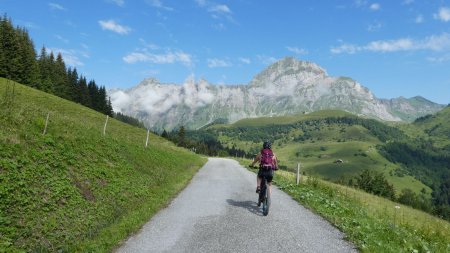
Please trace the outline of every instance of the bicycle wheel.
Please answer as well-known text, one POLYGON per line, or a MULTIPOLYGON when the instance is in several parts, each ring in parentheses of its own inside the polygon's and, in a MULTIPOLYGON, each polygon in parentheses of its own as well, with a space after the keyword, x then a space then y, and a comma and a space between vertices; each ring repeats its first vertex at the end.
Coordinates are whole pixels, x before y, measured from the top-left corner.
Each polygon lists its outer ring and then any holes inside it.
POLYGON ((265 192, 263 201, 262 205, 263 203, 263 215, 266 216, 268 215, 269 211, 270 203, 270 199, 269 188, 267 187, 265 187, 265 192))
POLYGON ((260 186, 260 190, 258 198, 258 205, 256 206, 260 207, 261 205, 262 202, 263 204, 265 194, 266 186, 265 184, 264 186, 264 182, 261 182, 260 186))

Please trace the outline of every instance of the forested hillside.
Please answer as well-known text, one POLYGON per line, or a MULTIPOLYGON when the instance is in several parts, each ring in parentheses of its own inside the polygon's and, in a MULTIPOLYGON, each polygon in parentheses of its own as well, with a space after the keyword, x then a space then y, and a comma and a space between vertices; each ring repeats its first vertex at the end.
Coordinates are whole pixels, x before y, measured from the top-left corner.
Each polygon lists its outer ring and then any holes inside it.
POLYGON ((5 15, 0 18, 0 76, 46 92, 75 102, 91 108, 102 113, 113 116, 113 110, 104 86, 98 86, 94 80, 88 80, 83 75, 78 73, 76 68, 67 67, 60 52, 55 56, 53 52, 47 52, 47 49, 43 46, 38 56, 35 50, 35 46, 27 31, 23 28, 13 26, 12 20, 5 15))

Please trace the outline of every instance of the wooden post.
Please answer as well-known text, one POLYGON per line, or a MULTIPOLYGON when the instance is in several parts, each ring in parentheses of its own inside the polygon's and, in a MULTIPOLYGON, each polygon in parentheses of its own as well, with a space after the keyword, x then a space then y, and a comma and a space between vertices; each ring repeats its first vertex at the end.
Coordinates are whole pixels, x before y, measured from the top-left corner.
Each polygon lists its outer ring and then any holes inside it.
POLYGON ((298 186, 300 179, 300 163, 298 163, 297 170, 297 174, 296 183, 298 186))
POLYGON ((149 128, 147 131, 147 134, 145 146, 147 149, 148 144, 149 134, 149 128))
POLYGON ((44 136, 46 133, 47 128, 48 124, 49 116, 49 112, 47 115, 45 126, 43 133, 44 136))
POLYGON ((107 115, 104 127, 103 132, 104 137, 106 133, 106 129, 108 121, 109 115, 107 115))

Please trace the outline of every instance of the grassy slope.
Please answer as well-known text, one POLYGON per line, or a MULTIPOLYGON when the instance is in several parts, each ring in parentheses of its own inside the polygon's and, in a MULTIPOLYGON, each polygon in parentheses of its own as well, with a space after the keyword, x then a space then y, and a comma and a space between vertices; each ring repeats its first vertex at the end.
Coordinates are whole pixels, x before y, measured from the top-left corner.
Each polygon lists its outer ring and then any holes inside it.
POLYGON ((401 126, 403 130, 411 136, 415 137, 430 138, 438 147, 442 147, 450 145, 450 106, 447 107, 435 114, 427 117, 417 121, 412 124, 404 125, 401 126))
MULTIPOLYGON (((315 131, 309 132, 311 136, 311 140, 300 142, 291 140, 295 136, 304 134, 299 130, 292 131, 284 140, 274 140, 273 148, 282 164, 290 168, 296 168, 299 161, 302 166, 302 170, 310 174, 319 176, 323 178, 335 181, 340 179, 347 180, 367 168, 382 172, 394 186, 398 193, 404 188, 408 188, 419 194, 423 187, 429 194, 432 190, 421 182, 410 176, 397 176, 391 172, 400 167, 390 162, 380 155, 375 147, 382 143, 362 126, 356 125, 351 126, 345 125, 329 125, 315 131), (345 163, 339 164, 333 162, 341 158, 345 163)), ((247 119, 239 121, 227 127, 250 127, 278 124, 290 124, 300 121, 332 117, 348 116, 352 114, 340 111, 327 110, 304 115, 286 116, 280 117, 247 119)), ((243 150, 248 151, 256 148, 260 149, 261 144, 257 143, 242 141, 232 136, 221 135, 219 140, 230 147, 234 145, 243 150)))
POLYGON ((0 251, 13 251, 19 249, 29 251, 109 251, 129 234, 136 230, 158 210, 166 205, 174 195, 184 187, 203 163, 205 159, 187 151, 176 147, 151 133, 148 149, 144 148, 146 131, 122 123, 113 119, 109 119, 105 137, 102 135, 106 116, 82 106, 24 86, 0 79, 0 251), (42 134, 47 113, 50 113, 47 135, 42 134))

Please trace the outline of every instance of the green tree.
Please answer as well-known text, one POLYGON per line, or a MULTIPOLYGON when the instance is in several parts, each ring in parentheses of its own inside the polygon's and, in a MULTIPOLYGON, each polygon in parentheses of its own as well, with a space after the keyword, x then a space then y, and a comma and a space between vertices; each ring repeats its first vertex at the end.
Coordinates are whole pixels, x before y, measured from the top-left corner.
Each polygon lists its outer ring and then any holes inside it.
POLYGON ((40 89, 46 92, 54 94, 52 80, 52 61, 54 60, 54 56, 52 59, 47 53, 46 47, 42 46, 38 61, 40 81, 40 89))
POLYGON ((181 146, 185 146, 185 136, 186 134, 184 126, 181 126, 178 131, 178 145, 181 146))
POLYGON ((67 72, 65 64, 62 57, 61 53, 58 53, 56 60, 53 64, 52 68, 53 70, 53 76, 52 74, 53 79, 52 81, 54 88, 55 95, 66 99, 70 99, 69 92, 69 86, 67 72))
POLYGON ((383 174, 372 170, 366 169, 360 175, 356 177, 356 185, 360 188, 367 192, 377 195, 385 197, 391 199, 395 199, 395 191, 393 185, 388 182, 383 174))
POLYGON ((0 23, 1 36, 1 50, 2 52, 0 58, 0 76, 3 77, 14 80, 20 80, 20 76, 22 69, 20 55, 16 52, 20 52, 20 45, 18 39, 17 34, 12 24, 12 21, 6 17, 6 14, 2 19, 0 23))

